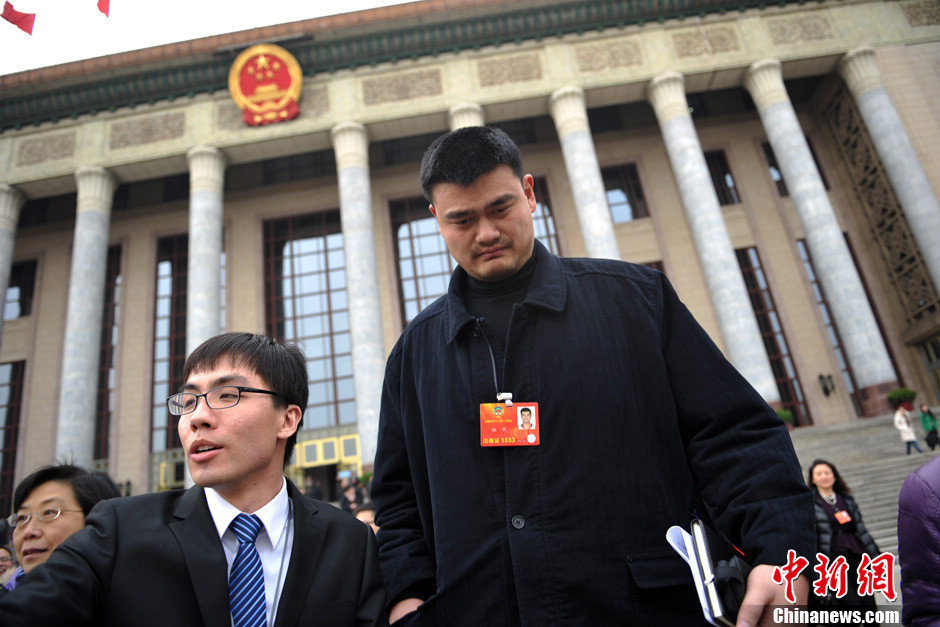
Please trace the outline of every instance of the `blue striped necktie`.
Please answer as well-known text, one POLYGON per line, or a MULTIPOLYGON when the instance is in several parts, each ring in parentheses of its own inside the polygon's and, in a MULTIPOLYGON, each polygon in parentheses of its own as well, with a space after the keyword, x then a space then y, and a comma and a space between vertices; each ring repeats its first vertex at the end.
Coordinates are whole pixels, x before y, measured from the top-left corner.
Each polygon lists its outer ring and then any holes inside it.
POLYGON ((230 526, 239 542, 239 547, 233 563, 229 578, 229 596, 231 612, 235 627, 264 627, 266 623, 266 613, 263 568, 255 543, 257 537, 263 527, 261 520, 255 515, 239 514, 232 522, 230 526))

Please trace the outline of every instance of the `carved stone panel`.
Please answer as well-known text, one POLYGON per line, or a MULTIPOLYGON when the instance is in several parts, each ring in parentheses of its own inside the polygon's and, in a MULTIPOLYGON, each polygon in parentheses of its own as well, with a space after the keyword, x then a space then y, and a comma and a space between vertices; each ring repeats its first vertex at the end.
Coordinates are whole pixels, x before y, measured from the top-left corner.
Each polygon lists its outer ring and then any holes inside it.
POLYGON ((505 84, 538 80, 542 79, 542 70, 539 55, 535 53, 528 53, 492 58, 478 62, 477 67, 479 80, 482 87, 491 87, 505 84))
POLYGON ((417 71, 397 73, 392 75, 366 79, 362 81, 363 101, 366 106, 373 106, 438 95, 443 94, 443 83, 440 69, 426 69, 417 71))
POLYGON ((179 138, 183 137, 185 130, 185 112, 172 112, 117 122, 111 125, 109 146, 112 150, 179 138))
POLYGON ((914 0, 907 2, 900 2, 901 8, 912 27, 923 26, 940 24, 940 2, 937 0, 914 0))
POLYGON ((15 165, 21 167, 36 165, 46 161, 70 158, 75 155, 76 136, 74 131, 56 133, 34 138, 28 138, 17 142, 15 165))
POLYGON ((675 33, 672 36, 674 47, 679 58, 697 57, 703 55, 730 52, 740 50, 740 45, 736 32, 732 26, 721 25, 692 29, 675 33))
POLYGON ((836 140, 839 152, 854 187, 859 208, 867 221, 872 238, 880 253, 886 273, 895 290, 899 302, 908 322, 913 323, 940 308, 940 300, 913 234, 854 101, 847 88, 842 86, 824 106, 823 114, 836 140))
POLYGON ((802 42, 809 42, 830 39, 834 38, 833 29, 828 17, 822 14, 812 14, 792 17, 788 17, 768 20, 768 28, 772 39, 775 44, 792 44, 802 42))
POLYGON ((578 67, 581 72, 592 72, 617 69, 621 68, 641 65, 643 61, 642 49, 634 41, 617 41, 594 44, 586 44, 577 46, 575 50, 578 67))

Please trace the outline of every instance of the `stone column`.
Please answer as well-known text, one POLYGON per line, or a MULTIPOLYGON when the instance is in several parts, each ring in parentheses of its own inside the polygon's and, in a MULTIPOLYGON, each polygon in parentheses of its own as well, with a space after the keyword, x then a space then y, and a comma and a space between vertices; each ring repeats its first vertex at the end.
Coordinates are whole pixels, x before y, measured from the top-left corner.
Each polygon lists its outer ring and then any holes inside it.
POLYGON ((221 278, 223 239, 223 195, 225 163, 223 154, 217 149, 209 146, 197 146, 186 152, 190 170, 190 219, 188 243, 186 355, 207 339, 221 333, 221 278))
POLYGON ((470 126, 482 126, 485 124, 483 107, 475 103, 463 103, 451 107, 448 113, 448 117, 451 131, 470 126))
POLYGON ((838 69, 855 98, 867 129, 906 217, 935 286, 940 290, 940 204, 902 122, 881 80, 873 49, 867 46, 850 50, 840 61, 838 69))
POLYGON ((2 336, 2 299, 5 295, 9 284, 15 241, 16 228, 21 209, 25 202, 25 196, 18 190, 6 184, 0 184, 0 336, 2 336))
POLYGON ((358 430, 360 434, 362 460, 364 464, 373 464, 377 440, 379 411, 385 363, 385 353, 382 330, 380 300, 373 220, 373 213, 368 156, 368 140, 366 128, 361 123, 346 122, 335 125, 331 132, 339 180, 340 208, 345 255, 358 430))
POLYGON ((684 77, 677 73, 667 73, 657 77, 650 83, 647 94, 659 122, 667 151, 706 280, 730 361, 768 403, 779 403, 780 396, 756 319, 698 137, 691 118, 684 90, 684 77))
POLYGON ((66 319, 56 441, 56 458, 71 459, 78 465, 90 468, 93 462, 99 357, 111 209, 116 181, 111 173, 101 167, 85 167, 76 171, 77 193, 77 211, 73 245, 66 319))
POLYGON ((589 257, 620 259, 620 254, 598 161, 589 126, 583 89, 576 87, 565 87, 551 94, 549 103, 551 112, 560 140, 566 168, 575 202, 586 251, 589 257))
POLYGON ((863 286, 796 114, 785 89, 779 60, 770 59, 757 62, 750 67, 745 78, 745 86, 754 100, 783 177, 795 206, 819 278, 859 387, 875 397, 882 396, 885 386, 896 381, 896 376, 863 286))

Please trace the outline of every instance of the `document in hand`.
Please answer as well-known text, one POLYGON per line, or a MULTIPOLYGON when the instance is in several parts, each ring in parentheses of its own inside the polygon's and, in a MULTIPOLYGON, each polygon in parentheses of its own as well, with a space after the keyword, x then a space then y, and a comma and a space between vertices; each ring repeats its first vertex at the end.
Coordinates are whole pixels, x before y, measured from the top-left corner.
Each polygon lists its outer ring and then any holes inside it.
POLYGON ((734 626, 740 604, 743 597, 750 567, 744 562, 738 549, 720 538, 717 533, 697 518, 691 522, 690 533, 675 525, 667 531, 667 540, 685 561, 689 564, 705 618, 712 624, 718 626, 734 626))

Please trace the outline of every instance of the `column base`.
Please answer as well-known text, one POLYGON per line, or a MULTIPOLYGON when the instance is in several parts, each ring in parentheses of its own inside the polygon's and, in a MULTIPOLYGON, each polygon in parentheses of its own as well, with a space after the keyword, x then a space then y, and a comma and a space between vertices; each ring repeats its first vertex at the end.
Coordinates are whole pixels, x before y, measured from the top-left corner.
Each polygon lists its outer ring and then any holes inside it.
POLYGON ((888 393, 899 386, 898 381, 891 381, 859 389, 857 393, 861 410, 861 417, 870 417, 882 415, 893 412, 894 408, 889 406, 887 399, 888 393))

